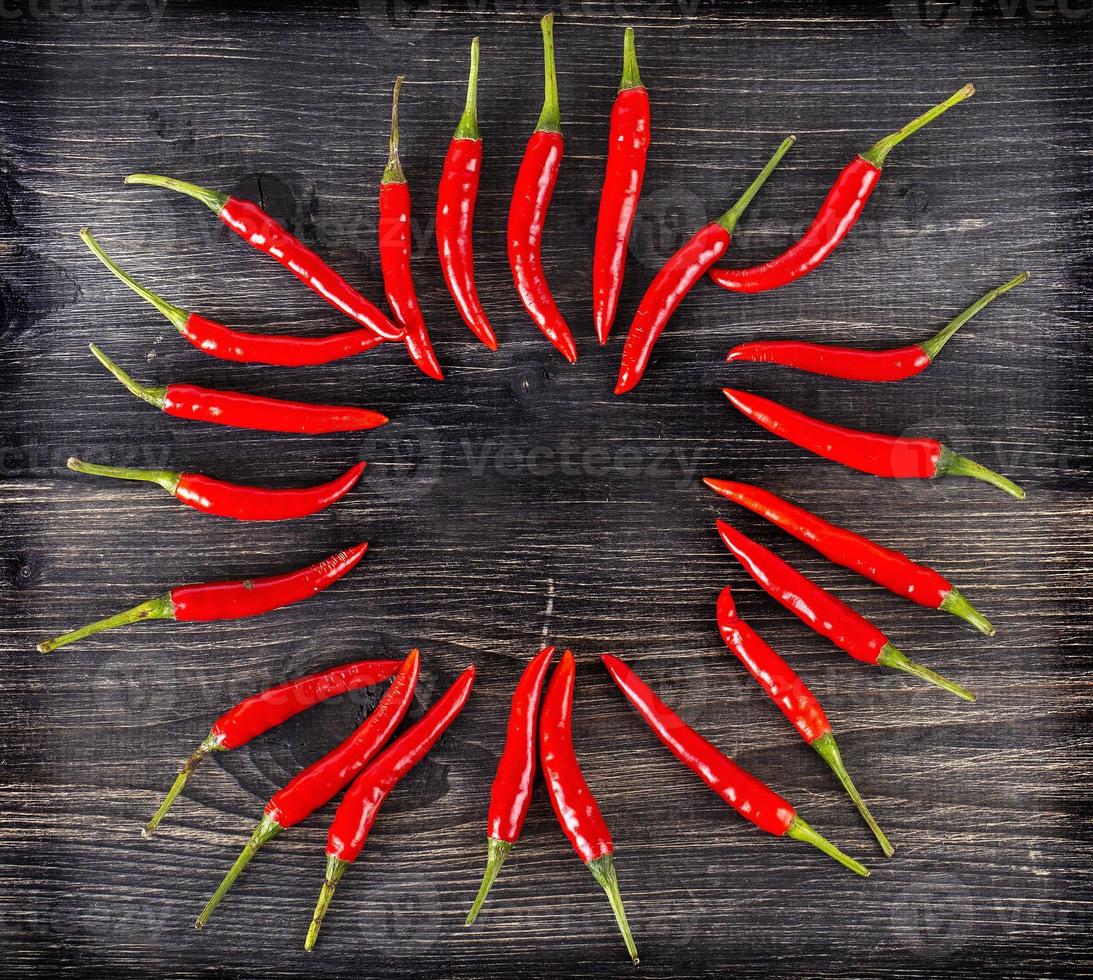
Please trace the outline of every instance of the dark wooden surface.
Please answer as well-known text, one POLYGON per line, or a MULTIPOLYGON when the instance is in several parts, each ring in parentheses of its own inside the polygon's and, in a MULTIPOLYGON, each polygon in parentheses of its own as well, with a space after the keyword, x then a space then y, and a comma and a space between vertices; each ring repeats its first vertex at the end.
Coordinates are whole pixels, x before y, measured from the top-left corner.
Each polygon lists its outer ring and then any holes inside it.
POLYGON ((301 4, 268 11, 255 4, 90 5, 7 3, 0 27, 0 193, 2 738, 0 932, 5 972, 189 975, 632 975, 603 897, 560 833, 540 785, 520 843, 475 930, 461 926, 483 864, 485 808, 514 680, 545 636, 579 654, 575 742, 616 840, 620 879, 647 975, 1044 975, 1090 971, 1090 493, 1091 16, 1077 3, 1045 16, 1001 17, 1002 3, 932 24, 940 5, 802 4, 565 4, 556 28, 566 155, 549 223, 545 265, 582 350, 576 367, 565 366, 517 306, 504 255, 504 215, 514 173, 541 99, 537 4, 301 4), (375 695, 338 699, 200 770, 157 837, 142 841, 138 828, 214 716, 245 694, 298 673, 363 656, 398 656, 417 644, 425 655, 418 711, 469 661, 481 669, 473 701, 440 745, 391 797, 362 858, 343 881, 316 955, 301 949, 320 879, 330 807, 269 846, 201 934, 191 924, 275 788, 343 737, 375 695), (202 356, 100 268, 75 235, 85 223, 133 273, 177 303, 242 327, 321 332, 346 325, 188 199, 120 183, 131 170, 163 171, 259 199, 372 295, 381 293, 374 234, 376 183, 384 162, 390 81, 403 71, 403 158, 415 196, 416 277, 448 381, 428 382, 395 347, 343 364, 298 371, 228 365, 202 356), (711 524, 724 507, 697 482, 704 473, 753 480, 932 564, 951 577, 999 626, 992 641, 890 596, 739 512, 738 523, 879 622, 906 651, 979 692, 972 707, 896 674, 851 663, 759 593, 725 555, 711 524), (849 156, 970 79, 980 93, 896 152, 859 228, 819 273, 778 293, 736 299, 703 284, 670 325, 643 386, 624 400, 611 395, 622 334, 644 286, 683 233, 724 210, 787 131, 801 140, 743 222, 734 250, 738 262, 767 258, 795 236, 849 156), (841 470, 776 441, 731 412, 717 388, 730 382, 852 426, 936 435, 1026 485, 1024 504, 968 480, 898 486, 841 470), (604 649, 626 655, 690 722, 794 802, 810 823, 874 867, 862 882, 801 844, 764 837, 728 810, 660 748, 597 666, 604 649), (633 23, 653 114, 653 145, 617 331, 607 351, 593 344, 588 269, 607 125, 625 23, 633 23), (291 568, 363 538, 374 548, 356 574, 312 602, 246 623, 145 625, 40 657, 37 640, 186 581, 291 568), (170 419, 125 394, 87 354, 93 339, 139 376, 380 407, 394 421, 375 433, 309 439, 231 431, 170 419), (432 217, 440 160, 461 107, 468 41, 482 34, 481 120, 487 146, 477 228, 479 284, 504 346, 494 355, 475 343, 455 314, 437 269, 432 217), (898 848, 885 862, 830 775, 720 646, 711 603, 723 583, 736 583, 741 612, 800 670, 828 708, 851 770, 898 848), (882 346, 924 337, 985 290, 1026 268, 1031 281, 970 324, 929 373, 898 386, 866 387, 722 362, 740 338, 791 336, 882 346), (295 486, 335 474, 360 457, 370 464, 360 488, 325 515, 273 527, 203 518, 153 489, 76 477, 63 468, 71 453, 100 461, 204 471, 239 480, 295 486))

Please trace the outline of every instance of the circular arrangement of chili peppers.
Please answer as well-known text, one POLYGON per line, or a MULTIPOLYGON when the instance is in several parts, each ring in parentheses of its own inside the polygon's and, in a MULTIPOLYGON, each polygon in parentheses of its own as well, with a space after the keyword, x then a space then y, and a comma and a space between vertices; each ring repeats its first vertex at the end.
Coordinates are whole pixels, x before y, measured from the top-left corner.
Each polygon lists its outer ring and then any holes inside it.
MULTIPOLYGON (((472 664, 403 735, 393 737, 412 704, 421 666, 416 648, 402 661, 361 661, 293 680, 248 697, 221 715, 186 762, 142 834, 153 834, 205 756, 244 745, 322 700, 392 679, 377 706, 341 744, 298 773, 270 798, 248 842, 196 920, 201 928, 260 848, 348 789, 329 826, 326 871, 304 948, 312 950, 340 879, 361 852, 384 800, 442 736, 468 701, 476 674, 472 664)), ((192 346, 221 360, 291 367, 326 364, 392 341, 404 343, 411 359, 428 377, 444 380, 416 295, 411 267, 411 193, 399 154, 399 75, 393 86, 388 160, 379 183, 378 251, 390 318, 255 204, 179 179, 134 173, 125 182, 175 190, 201 201, 245 241, 274 259, 358 326, 322 338, 242 332, 178 307, 139 283, 109 256, 85 227, 80 238, 112 274, 166 317, 192 346)), ((621 896, 611 833, 577 759, 572 732, 577 660, 568 648, 547 682, 556 647, 548 645, 529 661, 517 684, 487 811, 487 866, 465 921, 473 925, 523 829, 539 764, 559 826, 606 894, 632 962, 639 956, 621 896)), ((805 234, 779 256, 749 269, 719 268, 739 220, 796 140, 789 135, 730 210, 692 235, 664 264, 644 292, 623 345, 615 394, 632 391, 649 366, 655 343, 685 296, 707 277, 731 292, 756 293, 783 287, 816 270, 850 232, 876 187, 890 151, 975 91, 967 85, 855 158, 839 175, 805 234)), ((533 322, 569 363, 578 358, 575 337, 553 298, 542 260, 542 235, 564 154, 551 14, 542 19, 545 101, 515 178, 508 219, 507 250, 516 293, 533 322)), ((651 141, 650 98, 640 76, 633 28, 624 30, 622 77, 611 113, 605 176, 600 194, 591 283, 592 321, 598 342, 607 344, 618 309, 629 243, 651 141)), ((958 616, 989 637, 996 631, 987 618, 942 574, 757 486, 711 477, 703 481, 716 493, 765 519, 834 562, 919 605, 958 616)), ((1021 500, 1025 493, 1011 481, 932 439, 889 436, 842 427, 742 390, 722 389, 733 406, 764 429, 816 455, 877 477, 916 479, 961 475, 980 479, 1021 500)), ((805 823, 791 804, 689 727, 622 659, 604 653, 601 662, 620 691, 667 749, 745 819, 769 833, 809 843, 860 876, 870 872, 805 823)), ((732 555, 763 591, 855 660, 903 671, 970 702, 973 693, 905 656, 880 628, 728 522, 717 520, 717 531, 732 555)), ((46 653, 111 628, 152 619, 210 621, 261 615, 324 591, 357 566, 369 547, 364 542, 305 568, 267 577, 183 586, 38 645, 46 653)), ((449 144, 437 193, 436 228, 439 261, 452 301, 469 330, 491 351, 500 343, 478 295, 474 274, 473 219, 483 161, 476 100, 481 46, 472 39, 464 110, 449 144)), ((365 430, 384 424, 387 416, 369 409, 288 401, 179 383, 151 387, 135 381, 93 343, 91 352, 132 394, 177 417, 251 429, 301 434, 365 430)), ((729 586, 717 599, 715 622, 726 646, 837 778, 888 858, 895 850, 847 773, 827 715, 802 678, 739 615, 729 586)), ((68 467, 83 474, 157 484, 192 509, 245 522, 306 518, 336 503, 359 483, 364 461, 327 483, 289 490, 243 486, 200 474, 97 464, 71 458, 68 467)), ((850 381, 894 383, 924 372, 967 320, 1027 278, 1023 272, 979 298, 930 339, 894 350, 869 350, 788 340, 746 342, 731 348, 727 362, 757 362, 850 381)))

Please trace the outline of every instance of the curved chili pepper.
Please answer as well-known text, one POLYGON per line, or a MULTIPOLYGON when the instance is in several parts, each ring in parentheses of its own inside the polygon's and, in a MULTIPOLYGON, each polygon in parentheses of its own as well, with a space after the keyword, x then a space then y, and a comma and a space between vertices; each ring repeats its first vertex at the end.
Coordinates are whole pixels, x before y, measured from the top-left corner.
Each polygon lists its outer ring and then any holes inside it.
POLYGON ((548 646, 533 658, 523 672, 513 695, 505 743, 493 783, 487 820, 488 836, 488 852, 487 865, 481 885, 464 924, 469 926, 475 921, 498 874, 514 843, 518 840, 531 799, 535 768, 536 719, 541 690, 556 647, 548 646))
POLYGON ((182 502, 201 512, 243 521, 278 521, 304 517, 325 509, 343 497, 358 482, 366 463, 358 463, 339 477, 326 483, 306 488, 268 489, 239 485, 201 474, 111 466, 89 463, 70 456, 67 462, 68 468, 81 473, 119 479, 155 483, 182 502))
POLYGON ((434 704, 423 717, 394 742, 353 782, 337 809, 328 833, 326 875, 305 941, 305 950, 313 949, 337 884, 349 866, 360 854, 382 805, 392 790, 411 769, 422 760, 461 711, 471 693, 476 671, 472 664, 434 704))
POLYGON ((513 190, 507 228, 509 261, 516 289, 526 310, 542 332, 571 364, 577 359, 576 346, 571 332, 554 299, 542 268, 541 245, 544 226, 563 154, 553 43, 553 14, 547 14, 541 21, 544 49, 545 94, 543 106, 536 129, 527 144, 513 190))
POLYGON ((186 761, 157 811, 142 830, 142 836, 148 837, 155 831, 201 761, 212 752, 231 750, 240 747, 312 706, 332 697, 373 685, 389 678, 399 670, 400 662, 392 660, 358 661, 282 683, 244 699, 221 715, 213 724, 208 735, 186 761))
POLYGON ((703 478, 706 485, 722 496, 745 507, 784 530, 837 564, 850 569, 894 593, 925 607, 941 610, 956 615, 990 637, 997 631, 986 618, 970 604, 955 586, 933 569, 915 562, 900 552, 883 547, 870 539, 829 522, 759 487, 732 481, 703 478))
POLYGON ((722 540, 752 578, 773 598, 814 630, 855 659, 865 663, 897 669, 918 677, 967 701, 975 701, 974 694, 907 657, 895 647, 881 630, 831 593, 817 584, 761 545, 737 531, 723 520, 717 520, 717 528, 722 540))
POLYGON ((623 70, 618 92, 611 112, 609 142, 605 176, 601 192, 592 272, 594 325, 600 344, 606 344, 615 316, 624 273, 629 239, 643 180, 650 137, 650 110, 648 93, 641 80, 636 55, 634 29, 627 27, 624 34, 623 70))
POLYGON ((741 269, 712 269, 709 276, 719 285, 734 292, 755 293, 777 288, 801 278, 823 262, 853 227, 879 181, 887 156, 898 144, 949 109, 974 94, 975 88, 969 84, 898 130, 883 138, 857 157, 841 171, 809 227, 798 241, 776 258, 757 266, 741 269))
POLYGON ((955 452, 935 439, 896 437, 847 428, 819 420, 760 396, 725 387, 722 391, 736 408, 758 425, 808 451, 856 470, 880 477, 930 479, 945 476, 968 476, 988 483, 1018 499, 1024 499, 1025 492, 1010 480, 955 452))
POLYGON ((616 657, 604 654, 601 658, 613 680, 641 717, 673 755, 743 817, 762 830, 775 836, 787 836, 814 846, 860 876, 867 877, 870 872, 858 862, 846 855, 809 826, 796 812, 793 806, 761 781, 736 764, 681 719, 623 662, 616 657))
POLYGON ((869 350, 794 341, 757 341, 736 346, 728 354, 727 361, 746 361, 775 364, 829 377, 868 382, 894 382, 919 374, 930 365, 947 342, 962 326, 988 304, 1029 278, 1026 272, 993 289, 962 312, 938 333, 923 342, 906 347, 883 350, 869 350))
POLYGON ((176 191, 196 199, 211 209, 223 223, 252 246, 270 256, 333 307, 385 340, 402 340, 404 332, 311 250, 255 204, 184 181, 155 174, 136 173, 125 177, 125 183, 158 187, 176 191))
POLYGON ((666 261, 647 289, 635 314, 624 345, 615 394, 623 394, 636 386, 646 370, 654 345, 682 300, 729 246, 736 223, 795 141, 795 136, 788 136, 733 207, 716 220, 700 229, 666 261))
POLYGON ((187 383, 172 383, 165 386, 147 386, 139 384, 116 364, 95 344, 90 344, 91 352, 132 394, 172 416, 246 429, 304 434, 367 430, 385 424, 388 420, 386 416, 372 410, 346 406, 321 405, 213 389, 187 383))
POLYGON ((384 341, 370 329, 362 328, 322 337, 304 337, 292 335, 273 335, 239 331, 176 306, 134 280, 104 252, 88 228, 82 228, 79 236, 96 257, 121 281, 165 316, 185 339, 202 352, 223 360, 294 367, 324 364, 367 351, 384 341))
POLYGON ((448 148, 438 189, 436 221, 436 234, 441 268, 449 291, 464 321, 477 338, 491 350, 497 350, 498 342, 478 296, 474 272, 473 243, 473 222, 482 162, 482 143, 477 122, 477 86, 479 59, 479 37, 474 37, 471 43, 471 58, 465 108, 448 148))
POLYGON ((614 847, 610 832, 584 777, 574 750, 572 738, 572 704, 575 681, 575 661, 571 651, 566 650, 548 685, 539 724, 540 759, 549 796, 558 821, 577 854, 606 893, 632 962, 637 966, 639 958, 620 894, 613 857, 614 847))
POLYGON ((444 376, 429 337, 414 287, 411 270, 411 197, 399 154, 398 101, 403 75, 395 78, 392 102, 391 125, 389 141, 389 158, 381 179, 379 194, 379 253, 387 300, 395 318, 405 328, 405 344, 414 363, 425 373, 436 380, 443 380, 444 376))
POLYGON ((803 681, 767 643, 738 616, 730 590, 727 586, 720 594, 717 603, 717 619, 722 639, 808 744, 818 753, 836 775, 880 845, 885 857, 892 857, 894 850, 859 793, 844 766, 829 720, 815 696, 803 681))
POLYGON ((310 597, 324 590, 349 572, 364 557, 368 544, 364 542, 307 567, 292 572, 252 579, 219 581, 180 586, 127 610, 84 626, 38 645, 38 652, 47 653, 104 630, 153 619, 170 619, 180 621, 210 621, 236 619, 259 615, 310 597))
POLYGON ((284 830, 293 826, 327 803, 354 778, 383 746, 403 719, 411 703, 419 672, 419 652, 413 649, 402 663, 398 674, 376 708, 349 737, 334 749, 298 773, 267 802, 262 818, 239 856, 203 909, 195 924, 198 929, 204 926, 217 906, 260 848, 284 830))

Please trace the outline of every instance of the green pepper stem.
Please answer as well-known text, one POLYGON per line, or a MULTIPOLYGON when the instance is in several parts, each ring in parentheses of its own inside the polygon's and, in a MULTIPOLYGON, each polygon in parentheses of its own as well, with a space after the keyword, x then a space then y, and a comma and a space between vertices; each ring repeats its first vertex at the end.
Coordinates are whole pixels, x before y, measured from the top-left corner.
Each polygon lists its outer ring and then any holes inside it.
POLYGON ((540 21, 543 40, 544 60, 544 102, 535 131, 560 133, 560 115, 553 38, 553 14, 547 14, 540 21))
POLYGON ((860 795, 844 766, 839 749, 832 733, 828 732, 812 742, 812 747, 820 755, 835 774, 857 808, 860 814, 874 835, 886 857, 892 857, 894 850, 890 842, 878 824, 860 795))
POLYGON ((730 235, 734 232, 736 224, 758 192, 768 179, 796 140, 795 135, 790 135, 780 144, 779 148, 734 205, 719 218, 716 223, 721 225, 730 235))
POLYGON ((889 642, 882 649, 876 664, 907 672, 926 681, 931 684, 970 702, 974 702, 977 698, 973 693, 907 657, 889 642))
POLYGON ((942 102, 922 114, 898 130, 880 139, 868 150, 860 154, 861 158, 879 169, 883 168, 888 154, 904 140, 957 104, 972 96, 975 92, 974 85, 968 84, 942 102))
POLYGON ((991 290, 963 311, 938 333, 918 345, 926 354, 932 363, 940 351, 952 336, 966 323, 986 306, 1010 290, 1028 279, 1029 273, 1025 272, 1020 274, 1004 284, 991 290))
POLYGON ((38 644, 38 652, 47 653, 99 632, 121 626, 150 619, 174 619, 174 605, 169 592, 127 610, 89 624, 45 642, 38 644))
POLYGON ((600 858, 587 862, 587 866, 595 879, 601 886, 607 895, 619 929, 622 934, 628 952, 634 965, 639 965, 638 953, 626 915, 618 885, 616 871, 612 855, 608 854, 600 858))
POLYGON ((190 756, 183 765, 174 782, 155 813, 142 830, 142 837, 147 838, 154 833, 170 808, 185 786, 189 777, 203 759, 213 751, 223 751, 218 737, 210 733, 194 752, 190 756))
POLYGON ((202 910, 195 923, 195 928, 200 929, 204 927, 220 902, 260 848, 280 833, 283 828, 279 823, 264 813, 262 818, 238 857, 202 910))
POLYGON ((398 104, 401 87, 405 77, 399 74, 394 81, 392 100, 391 119, 389 142, 389 157, 381 179, 381 184, 405 184, 406 180, 399 156, 398 104))
POLYGON ((169 493, 174 494, 182 477, 181 473, 164 470, 157 470, 110 466, 86 462, 71 456, 67 462, 68 468, 76 472, 119 479, 156 483, 169 493))
POLYGON ((477 94, 480 48, 480 40, 477 36, 471 40, 470 67, 468 78, 465 107, 454 134, 454 139, 480 140, 480 135, 477 116, 477 94))
POLYGON ((960 592, 957 588, 953 587, 940 603, 939 609, 957 616, 974 626, 982 633, 988 636, 993 636, 997 633, 995 628, 986 617, 975 608, 960 592))
POLYGON ((642 85, 636 53, 635 32, 632 27, 626 27, 624 34, 624 45, 623 68, 619 91, 641 87, 642 85))
POLYGON ((838 848, 813 829, 799 816, 795 816, 792 822, 785 832, 785 835, 814 846, 850 870, 863 877, 868 877, 870 872, 857 861, 845 854, 838 848))
POLYGON ((125 183, 129 184, 153 186, 177 191, 200 201, 217 214, 224 208, 230 198, 229 195, 213 191, 195 184, 160 175, 143 173, 131 174, 125 178, 125 183))
POLYGON ((328 855, 325 879, 316 906, 305 940, 304 950, 311 952, 315 946, 322 923, 333 897, 337 884, 349 866, 349 862, 344 861, 332 855, 328 855))
POLYGON ((107 255, 93 236, 90 229, 85 226, 79 233, 82 240, 96 257, 122 282, 138 295, 152 305, 181 331, 190 315, 187 311, 167 301, 132 278, 107 255))
POLYGON ((939 477, 943 475, 972 477, 992 485, 1017 499, 1025 500, 1025 493, 1023 489, 1005 477, 976 462, 956 453, 946 446, 942 446, 942 450, 937 463, 934 476, 939 477))
POLYGON ((480 887, 465 921, 465 925, 469 926, 475 921, 504 862, 512 848, 513 843, 491 836, 488 839, 488 847, 487 864, 480 887))
POLYGON ((133 394, 160 409, 164 410, 167 386, 144 386, 137 382, 114 362, 95 344, 90 344, 89 348, 95 357, 133 394))

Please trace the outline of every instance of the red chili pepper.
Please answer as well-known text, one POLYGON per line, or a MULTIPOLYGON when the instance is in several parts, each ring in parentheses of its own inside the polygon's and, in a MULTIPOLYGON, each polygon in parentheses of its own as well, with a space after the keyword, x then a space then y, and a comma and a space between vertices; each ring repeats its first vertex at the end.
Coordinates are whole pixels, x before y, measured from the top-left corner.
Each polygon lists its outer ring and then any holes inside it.
POLYGON ((186 761, 156 813, 143 829, 142 835, 148 837, 155 831, 201 761, 212 752, 231 750, 240 747, 310 707, 332 697, 373 685, 389 678, 399 670, 400 662, 393 660, 358 661, 276 685, 243 700, 221 715, 213 724, 208 735, 186 761))
POLYGON ((601 192, 592 272, 594 325, 600 344, 606 344, 615 316, 624 273, 629 239, 642 185, 650 139, 650 110, 648 93, 641 80, 636 55, 634 29, 627 27, 624 34, 624 52, 622 78, 611 113, 609 143, 605 177, 601 192))
POLYGON ((336 812, 328 833, 326 875, 305 942, 305 950, 312 950, 337 885, 349 866, 360 854, 380 809, 389 794, 407 773, 424 758, 461 711, 471 692, 476 670, 472 664, 434 704, 423 717, 387 748, 350 786, 336 812))
POLYGON ((159 187, 181 192, 205 204, 233 231, 254 247, 271 257, 332 306, 385 340, 403 340, 403 331, 312 251, 255 204, 187 182, 159 175, 136 173, 125 177, 125 183, 159 187))
POLYGON ((526 147, 513 191, 507 226, 509 261, 517 291, 528 313, 542 332, 570 363, 576 362, 577 353, 573 336, 555 302, 542 268, 541 245, 543 230, 563 154, 563 150, 553 45, 553 15, 549 14, 541 19, 544 48, 545 98, 537 126, 526 147))
POLYGON ((839 599, 762 546, 734 529, 726 521, 718 520, 717 527, 723 541, 751 577, 773 598, 814 630, 855 659, 865 663, 884 666, 904 671, 968 701, 975 701, 975 694, 908 658, 894 646, 882 631, 839 599))
POLYGON ((885 548, 868 538, 833 524, 761 488, 742 483, 705 478, 704 482, 717 493, 749 509, 810 546, 829 559, 924 607, 946 611, 967 621, 986 635, 993 636, 996 631, 989 621, 969 603, 955 586, 933 569, 915 562, 900 552, 885 548))
POLYGON ((493 783, 487 821, 488 860, 482 883, 464 924, 470 925, 475 921, 492 886, 514 843, 518 840, 531 799, 535 768, 536 719, 541 690, 556 647, 548 646, 538 653, 524 670, 513 695, 505 744, 493 783))
POLYGON ((724 387, 723 392, 733 405, 750 419, 774 434, 818 455, 856 470, 881 477, 931 479, 947 475, 972 477, 988 483, 1019 499, 1024 499, 1025 492, 1010 480, 955 452, 935 439, 896 437, 847 428, 819 420, 760 396, 724 387))
POLYGON ((238 331, 174 305, 135 281, 102 250, 88 228, 80 230, 80 237, 96 257, 120 280, 164 315, 187 341, 203 352, 219 359, 244 363, 258 363, 292 367, 324 364, 366 351, 382 343, 383 339, 369 329, 362 328, 322 337, 303 337, 292 335, 273 335, 238 331))
POLYGON ((737 615, 730 588, 726 587, 721 591, 717 604, 717 620, 723 640, 803 738, 821 757, 835 774, 878 841, 886 857, 891 857, 895 851, 858 792, 843 763, 829 720, 815 696, 803 681, 768 644, 737 615))
POLYGON ((931 364, 948 340, 969 320, 988 304, 1027 279, 1029 274, 1023 273, 1008 282, 992 290, 963 311, 936 335, 920 343, 906 347, 883 350, 871 350, 793 341, 757 341, 736 346, 728 353, 727 362, 739 360, 775 364, 826 376, 865 382, 890 382, 902 380, 921 373, 931 364))
POLYGON ((577 854, 606 893, 632 962, 637 966, 639 958, 620 894, 613 857, 614 847, 610 833, 584 777, 574 750, 572 738, 572 705, 575 682, 575 661, 571 651, 566 650, 548 685, 539 725, 540 758, 547 789, 558 821, 577 854))
POLYGON ((204 926, 217 906, 260 848, 282 831, 295 825, 328 802, 355 777, 385 744, 404 717, 411 703, 419 672, 419 652, 413 649, 402 664, 398 674, 376 708, 350 736, 329 753, 299 772, 267 802, 262 818, 236 861, 203 909, 196 922, 197 929, 204 926))
POLYGON ((897 131, 883 138, 847 165, 839 175, 809 227, 801 238, 779 256, 763 264, 743 269, 712 269, 709 276, 719 285, 734 292, 756 293, 778 288, 804 276, 823 262, 854 226, 880 178, 887 156, 898 144, 949 109, 974 94, 974 87, 969 84, 897 131))
POLYGON ((71 456, 67 462, 68 468, 81 473, 120 479, 155 483, 182 502, 201 512, 243 521, 278 521, 304 517, 325 509, 343 497, 358 481, 366 465, 360 462, 334 480, 313 487, 285 489, 266 489, 236 484, 199 474, 101 465, 85 462, 71 456))
POLYGON ((302 600, 323 591, 350 571, 363 558, 368 546, 366 542, 331 556, 313 565, 287 573, 254 579, 219 581, 180 586, 130 609, 84 626, 38 645, 39 652, 46 653, 107 629, 153 619, 170 619, 180 621, 210 621, 236 619, 259 615, 302 600))
POLYGON ((729 246, 736 223, 795 141, 795 136, 788 136, 733 207, 716 220, 700 229, 668 259, 646 290, 631 325, 624 345, 615 394, 623 394, 637 385, 646 370, 654 345, 682 300, 729 246))
POLYGON ((396 320, 405 328, 405 342, 412 360, 426 375, 441 381, 444 377, 429 337, 414 287, 411 270, 411 198, 398 150, 398 98, 403 79, 401 75, 394 80, 388 162, 382 175, 379 193, 379 253, 387 300, 396 320))
POLYGON ((134 395, 172 416, 246 429, 304 434, 367 430, 385 424, 388 420, 386 416, 372 410, 346 406, 336 406, 299 402, 213 389, 187 383, 172 383, 165 386, 147 386, 139 384, 116 364, 96 345, 89 346, 96 358, 134 395))
POLYGON ((474 272, 473 245, 473 222, 482 162, 482 143, 477 122, 477 87, 479 56, 479 38, 474 37, 471 44, 471 60, 465 108, 448 148, 438 189, 436 233, 441 268, 450 293, 464 321, 477 338, 491 350, 497 350, 498 342, 478 296, 474 272))
POLYGON ((809 826, 796 812, 793 806, 761 781, 736 764, 681 719, 623 662, 616 657, 604 654, 601 658, 613 680, 640 715, 671 753, 744 818, 762 830, 775 836, 787 836, 812 845, 864 878, 870 872, 858 862, 846 855, 809 826))

